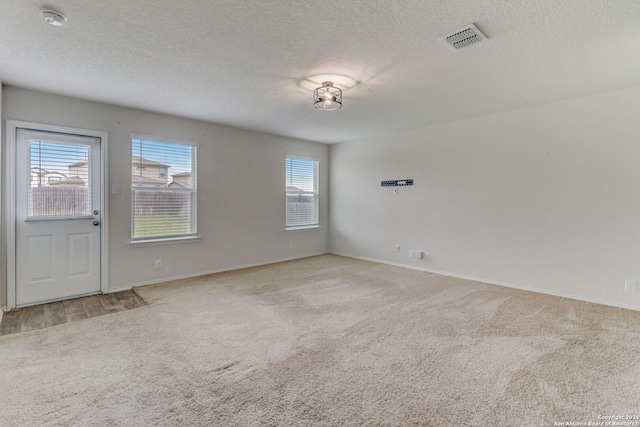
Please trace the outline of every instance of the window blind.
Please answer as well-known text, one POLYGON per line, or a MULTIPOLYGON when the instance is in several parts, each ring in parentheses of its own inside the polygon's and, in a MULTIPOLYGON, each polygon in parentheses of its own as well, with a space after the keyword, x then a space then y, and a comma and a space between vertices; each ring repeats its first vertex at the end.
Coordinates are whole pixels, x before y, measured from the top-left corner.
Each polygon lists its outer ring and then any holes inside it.
POLYGON ((30 175, 27 202, 27 214, 29 218, 62 216, 67 217, 91 215, 92 209, 91 190, 91 146, 78 144, 40 141, 41 140, 30 140, 28 145, 30 166, 29 171, 30 175))
POLYGON ((290 229, 294 228, 317 227, 319 224, 319 207, 318 174, 319 162, 315 160, 286 156, 286 228, 290 229))
POLYGON ((197 230, 196 203, 197 199, 196 180, 196 146, 183 143, 173 143, 133 137, 132 142, 131 162, 132 184, 132 240, 145 240, 196 235, 197 230))

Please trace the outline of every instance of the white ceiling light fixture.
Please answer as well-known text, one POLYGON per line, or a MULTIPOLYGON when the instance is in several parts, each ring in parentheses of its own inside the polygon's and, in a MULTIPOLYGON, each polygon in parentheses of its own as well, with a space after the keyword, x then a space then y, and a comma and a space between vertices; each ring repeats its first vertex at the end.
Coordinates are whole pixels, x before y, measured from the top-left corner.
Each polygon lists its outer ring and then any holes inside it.
POLYGON ((314 108, 324 111, 333 111, 342 107, 342 90, 333 86, 333 82, 329 81, 324 81, 322 85, 314 90, 314 108))
POLYGON ((67 20, 67 18, 59 12, 49 9, 45 9, 41 10, 44 21, 47 23, 54 26, 60 26, 64 25, 67 20))

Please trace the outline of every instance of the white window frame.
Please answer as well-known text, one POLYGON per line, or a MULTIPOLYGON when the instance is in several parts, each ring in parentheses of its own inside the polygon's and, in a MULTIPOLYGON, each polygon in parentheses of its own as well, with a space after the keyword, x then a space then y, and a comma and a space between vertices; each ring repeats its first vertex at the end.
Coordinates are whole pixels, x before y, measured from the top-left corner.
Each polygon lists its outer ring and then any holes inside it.
MULTIPOLYGON (((197 201, 198 197, 197 182, 197 153, 199 145, 197 142, 176 139, 136 133, 131 133, 129 140, 129 159, 131 160, 134 139, 169 144, 173 144, 190 146, 194 149, 193 154, 191 170, 192 176, 192 188, 193 232, 188 234, 177 235, 148 236, 136 238, 133 236, 134 228, 135 206, 135 191, 142 186, 131 183, 131 222, 129 247, 144 246, 151 246, 178 243, 186 243, 200 240, 201 238, 197 233, 197 201)), ((129 177, 131 178, 132 168, 130 167, 129 177)), ((150 190, 156 187, 149 187, 150 190)))
POLYGON ((316 158, 296 155, 285 155, 285 169, 284 167, 285 174, 285 231, 315 230, 320 228, 320 159, 316 158), (313 194, 315 201, 315 222, 306 224, 296 225, 287 225, 287 215, 289 202, 287 189, 288 183, 286 177, 287 177, 288 159, 314 162, 315 164, 314 189, 313 194))

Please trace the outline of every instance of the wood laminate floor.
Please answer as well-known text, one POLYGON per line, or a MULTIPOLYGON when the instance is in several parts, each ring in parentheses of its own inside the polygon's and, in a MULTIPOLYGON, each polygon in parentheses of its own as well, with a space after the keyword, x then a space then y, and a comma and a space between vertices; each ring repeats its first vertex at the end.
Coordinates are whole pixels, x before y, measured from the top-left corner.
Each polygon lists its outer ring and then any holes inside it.
POLYGON ((15 310, 4 313, 0 327, 0 336, 44 328, 72 322, 83 319, 131 309, 147 305, 133 290, 91 296, 33 306, 15 310))

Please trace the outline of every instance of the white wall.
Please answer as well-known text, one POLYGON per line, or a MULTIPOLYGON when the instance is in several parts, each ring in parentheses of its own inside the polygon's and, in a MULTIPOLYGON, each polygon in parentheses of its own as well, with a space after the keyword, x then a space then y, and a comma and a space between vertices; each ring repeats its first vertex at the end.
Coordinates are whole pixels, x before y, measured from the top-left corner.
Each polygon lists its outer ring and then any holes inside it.
MULTIPOLYGON (((326 145, 248 131, 197 121, 64 97, 12 87, 4 87, 2 119, 22 120, 109 132, 109 170, 110 184, 120 184, 121 195, 109 195, 109 289, 118 289, 132 285, 232 268, 247 265, 305 256, 326 252, 328 245, 327 219, 328 183, 328 149, 326 145), (130 146, 130 132, 198 142, 198 234, 202 236, 200 242, 146 247, 130 247, 130 146), (284 233, 285 197, 285 157, 288 153, 319 158, 321 167, 321 195, 320 230, 284 233), (163 270, 154 270, 155 258, 163 259, 163 270)), ((6 289, 1 297, 6 303, 6 289)), ((3 191, 3 204, 7 191, 3 191)))
POLYGON ((339 144, 330 147, 330 248, 332 252, 394 263, 502 284, 631 308, 640 309, 640 293, 624 292, 624 279, 640 279, 640 88, 633 88, 405 132, 386 137, 339 144), (380 185, 380 180, 414 178, 414 187, 400 187, 398 196, 380 185), (408 249, 421 249, 432 253, 431 261, 409 259, 408 249), (394 244, 401 244, 401 254, 393 253, 394 244))
MULTIPOLYGON (((4 297, 6 294, 6 253, 4 244, 0 244, 0 307, 4 306, 4 297)), ((5 228, 3 227, 5 215, 5 210, 4 208, 5 204, 3 199, 0 199, 2 201, 0 204, 0 242, 3 242, 5 237, 5 228)), ((3 163, 4 155, 4 150, 0 150, 0 194, 4 194, 4 161, 3 163)), ((2 117, 3 105, 2 99, 3 89, 2 81, 0 79, 0 117, 2 117)), ((0 128, 0 140, 4 146, 4 137, 5 123, 3 119, 0 128)), ((0 322, 2 318, 2 310, 0 310, 0 322)))

